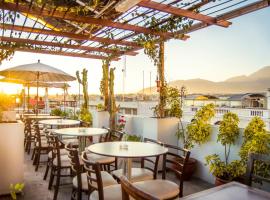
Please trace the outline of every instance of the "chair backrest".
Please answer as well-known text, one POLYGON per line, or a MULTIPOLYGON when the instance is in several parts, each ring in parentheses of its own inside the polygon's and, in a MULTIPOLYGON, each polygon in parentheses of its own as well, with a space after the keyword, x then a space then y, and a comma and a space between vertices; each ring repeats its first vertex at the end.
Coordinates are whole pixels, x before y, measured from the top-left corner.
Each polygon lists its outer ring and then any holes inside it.
POLYGON ((179 197, 182 197, 183 195, 183 187, 184 175, 186 167, 187 164, 190 156, 190 151, 186 149, 183 149, 179 147, 171 145, 165 144, 164 143, 164 147, 168 148, 169 151, 163 156, 163 166, 162 179, 166 179, 166 173, 167 171, 171 171, 175 173, 179 179, 179 188, 180 190, 179 197))
POLYGON ((82 188, 82 179, 81 175, 83 171, 83 168, 81 164, 80 163, 79 153, 77 149, 72 146, 72 143, 70 143, 66 145, 65 148, 68 152, 68 156, 70 161, 71 167, 73 174, 77 177, 78 189, 81 190, 82 188))
MULTIPOLYGON (((145 168, 153 172, 154 178, 155 179, 156 179, 158 170, 158 165, 160 157, 161 156, 156 156, 154 157, 147 157, 141 158, 141 168, 145 168)), ((159 141, 147 138, 144 138, 144 142, 149 143, 153 143, 163 146, 163 143, 159 141)))
POLYGON ((138 200, 157 200, 159 199, 155 197, 150 194, 146 193, 143 191, 134 186, 126 177, 122 176, 121 175, 120 179, 122 194, 122 200, 130 200, 130 196, 135 199, 138 200))
POLYGON ((108 139, 109 142, 116 141, 121 141, 125 133, 121 131, 115 130, 110 130, 109 136, 108 139))
POLYGON ((38 123, 35 122, 33 126, 34 128, 34 135, 35 133, 34 137, 35 135, 36 144, 34 145, 38 145, 40 148, 42 145, 41 140, 41 136, 39 127, 38 123))
POLYGON ((86 152, 82 152, 82 160, 84 164, 84 167, 86 171, 87 175, 88 186, 90 191, 94 190, 98 190, 99 200, 104 200, 104 195, 102 178, 101 173, 101 167, 99 163, 94 161, 95 160, 91 160, 91 158, 88 158, 86 152))
POLYGON ((60 149, 63 148, 64 145, 59 139, 56 135, 51 135, 49 136, 51 141, 52 147, 52 157, 57 159, 57 164, 60 168, 61 166, 61 158, 60 149))
MULTIPOLYGON (((246 184, 250 186, 251 186, 253 181, 267 182, 270 183, 270 178, 268 177, 264 177, 257 172, 257 174, 255 171, 256 165, 259 165, 261 169, 266 167, 270 173, 270 157, 269 155, 253 153, 250 153, 248 159, 247 169, 246 176, 246 184), (265 165, 264 167, 262 166, 265 165)), ((269 173, 268 174, 269 176, 269 173)))
POLYGON ((108 132, 107 133, 102 135, 99 137, 99 141, 100 143, 103 142, 107 142, 109 137, 110 131, 110 129, 103 126, 102 128, 107 130, 108 132))
POLYGON ((80 127, 90 127, 92 125, 88 122, 80 121, 80 127))
POLYGON ((104 135, 101 141, 100 139, 100 142, 107 142, 118 141, 122 141, 122 139, 125 133, 121 131, 115 130, 111 130, 110 128, 102 127, 103 128, 108 130, 108 134, 104 135))

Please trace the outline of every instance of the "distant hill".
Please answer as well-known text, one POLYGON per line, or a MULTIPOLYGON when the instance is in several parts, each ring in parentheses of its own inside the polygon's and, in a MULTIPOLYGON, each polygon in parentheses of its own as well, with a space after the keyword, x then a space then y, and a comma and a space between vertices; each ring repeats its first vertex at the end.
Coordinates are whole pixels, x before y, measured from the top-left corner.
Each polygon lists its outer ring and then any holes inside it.
MULTIPOLYGON (((226 94, 230 93, 235 93, 258 92, 265 92, 270 86, 270 66, 267 66, 247 76, 245 75, 233 77, 221 82, 215 82, 202 79, 198 79, 180 80, 169 82, 169 85, 179 88, 184 85, 186 86, 189 94, 194 93, 214 94, 221 93, 226 94)), ((144 93, 150 94, 150 88, 146 88, 144 93)), ((151 88, 152 93, 156 93, 156 86, 151 88)), ((143 91, 141 89, 140 93, 143 91)))

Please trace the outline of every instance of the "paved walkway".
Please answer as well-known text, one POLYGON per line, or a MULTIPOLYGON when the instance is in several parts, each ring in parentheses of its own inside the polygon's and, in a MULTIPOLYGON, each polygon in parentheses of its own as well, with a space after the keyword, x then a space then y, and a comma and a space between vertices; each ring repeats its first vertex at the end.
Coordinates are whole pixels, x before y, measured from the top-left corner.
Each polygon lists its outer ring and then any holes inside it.
MULTIPOLYGON (((24 196, 18 195, 18 199, 21 200, 52 200, 53 198, 53 190, 49 191, 48 188, 48 182, 49 176, 45 182, 43 178, 45 167, 44 165, 41 165, 38 172, 35 172, 34 167, 31 160, 29 155, 25 154, 25 162, 24 169, 25 183, 24 196)), ((209 188, 213 186, 207 183, 195 178, 193 178, 193 179, 184 183, 184 196, 204 190, 209 188)), ((66 200, 70 199, 71 195, 71 191, 72 187, 70 178, 66 178, 63 183, 66 185, 60 186, 58 197, 58 200, 66 200)), ((1 196, 0 200, 10 200, 11 198, 6 196, 6 197, 1 196)), ((87 195, 83 195, 83 200, 87 199, 87 195)), ((174 178, 172 178, 176 182, 178 181, 174 178)))

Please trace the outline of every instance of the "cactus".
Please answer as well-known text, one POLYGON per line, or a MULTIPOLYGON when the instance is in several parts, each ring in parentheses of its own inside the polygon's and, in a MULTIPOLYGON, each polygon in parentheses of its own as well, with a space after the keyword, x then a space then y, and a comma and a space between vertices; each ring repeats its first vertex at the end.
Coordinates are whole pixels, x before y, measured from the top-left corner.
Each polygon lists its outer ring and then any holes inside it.
POLYGON ((109 94, 108 88, 109 84, 108 81, 109 83, 109 67, 110 63, 109 60, 104 60, 103 63, 102 68, 103 72, 103 76, 101 81, 100 84, 100 91, 103 96, 104 100, 104 104, 105 110, 108 110, 109 94))
POLYGON ((81 79, 79 73, 77 70, 76 74, 78 82, 82 85, 83 89, 83 95, 84 101, 81 107, 80 118, 84 121, 86 121, 90 123, 92 122, 92 118, 91 114, 88 109, 89 107, 89 103, 88 86, 87 75, 88 71, 84 68, 82 72, 81 71, 82 77, 81 79))
POLYGON ((110 116, 110 128, 111 130, 115 130, 116 126, 115 117, 116 119, 116 114, 118 110, 118 107, 116 105, 114 93, 114 72, 115 68, 111 68, 110 70, 109 83, 109 96, 108 109, 110 116))

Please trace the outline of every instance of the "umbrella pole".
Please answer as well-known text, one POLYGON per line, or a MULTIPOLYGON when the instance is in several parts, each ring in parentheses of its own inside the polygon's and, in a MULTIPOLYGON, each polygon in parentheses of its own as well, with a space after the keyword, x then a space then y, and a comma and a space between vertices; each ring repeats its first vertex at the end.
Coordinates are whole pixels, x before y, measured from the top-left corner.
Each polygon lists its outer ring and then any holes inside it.
POLYGON ((39 93, 39 71, 37 74, 37 95, 36 108, 36 115, 38 115, 38 107, 39 93))
POLYGON ((28 97, 27 104, 27 109, 29 114, 29 110, 30 98, 30 86, 29 85, 27 87, 28 91, 28 95, 27 99, 28 97))

